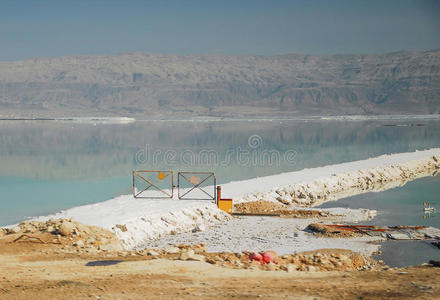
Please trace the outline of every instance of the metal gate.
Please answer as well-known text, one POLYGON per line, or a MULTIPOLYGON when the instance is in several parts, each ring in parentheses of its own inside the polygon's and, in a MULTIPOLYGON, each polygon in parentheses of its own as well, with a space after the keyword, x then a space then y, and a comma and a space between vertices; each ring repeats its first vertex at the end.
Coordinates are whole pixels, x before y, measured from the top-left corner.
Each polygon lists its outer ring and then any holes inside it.
MULTIPOLYGON (((165 170, 166 171, 146 170, 134 170, 132 173, 132 180, 133 194, 134 198, 173 198, 174 194, 174 175, 173 171, 165 170)), ((178 182, 177 186, 178 190, 178 199, 185 200, 216 200, 216 178, 214 172, 178 172, 178 182)))
POLYGON ((134 198, 173 198, 173 190, 174 186, 173 171, 164 171, 142 170, 137 170, 132 172, 133 194, 134 198))
POLYGON ((178 198, 182 200, 216 200, 216 180, 215 173, 211 172, 178 172, 178 198))

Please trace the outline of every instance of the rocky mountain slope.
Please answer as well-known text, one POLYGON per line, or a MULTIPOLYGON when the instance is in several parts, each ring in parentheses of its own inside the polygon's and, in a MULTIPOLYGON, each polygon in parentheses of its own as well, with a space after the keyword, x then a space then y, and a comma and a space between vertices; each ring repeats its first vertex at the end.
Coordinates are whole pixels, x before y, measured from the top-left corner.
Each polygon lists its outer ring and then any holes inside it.
POLYGON ((0 117, 15 116, 77 116, 81 115, 154 117, 211 115, 216 116, 262 116, 368 114, 391 114, 396 113, 413 114, 440 113, 440 50, 420 52, 400 52, 377 55, 345 55, 317 56, 293 54, 274 56, 169 55, 151 54, 125 54, 110 56, 78 56, 36 59, 11 62, 0 62, 0 117))

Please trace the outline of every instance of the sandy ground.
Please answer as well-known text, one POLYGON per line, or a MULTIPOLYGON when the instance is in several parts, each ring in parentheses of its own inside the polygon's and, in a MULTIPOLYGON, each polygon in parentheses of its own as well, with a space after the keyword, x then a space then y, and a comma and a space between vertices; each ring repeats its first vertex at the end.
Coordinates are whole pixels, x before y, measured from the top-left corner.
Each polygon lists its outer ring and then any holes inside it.
MULTIPOLYGON (((375 264, 363 271, 353 269, 354 263, 364 265, 359 255, 351 260, 352 266, 339 263, 338 271, 320 271, 319 264, 331 267, 332 263, 323 261, 325 253, 340 253, 334 259, 340 262, 347 261, 349 250, 321 250, 320 258, 309 253, 299 254, 304 262, 308 261, 309 267, 303 269, 310 271, 299 271, 279 268, 277 264, 262 265, 258 262, 251 262, 247 269, 238 267, 228 260, 213 264, 208 261, 182 261, 182 253, 154 255, 140 252, 119 251, 116 247, 108 247, 116 236, 112 233, 96 227, 89 227, 67 220, 57 220, 44 223, 29 222, 21 225, 21 231, 16 233, 10 232, 0 237, 0 299, 214 299, 251 299, 255 298, 294 299, 431 299, 440 298, 440 268, 429 266, 422 266, 403 269, 395 269, 375 264), (87 239, 87 244, 83 246, 78 245, 80 239, 87 239), (90 238, 95 236, 95 241, 88 246, 90 238), (24 234, 35 238, 20 238, 24 234)), ((207 257, 226 254, 203 253, 207 257)))
POLYGON ((84 254, 70 255, 63 254, 43 255, 32 245, 20 244, 20 248, 10 248, 0 247, 0 299, 191 299, 252 299, 256 298, 293 299, 440 299, 440 268, 428 267, 416 267, 405 269, 393 269, 378 271, 316 272, 290 272, 251 270, 239 270, 216 266, 197 261, 147 260, 143 257, 106 257, 88 256, 84 254), (93 266, 93 262, 104 259, 121 261, 115 264, 93 266))

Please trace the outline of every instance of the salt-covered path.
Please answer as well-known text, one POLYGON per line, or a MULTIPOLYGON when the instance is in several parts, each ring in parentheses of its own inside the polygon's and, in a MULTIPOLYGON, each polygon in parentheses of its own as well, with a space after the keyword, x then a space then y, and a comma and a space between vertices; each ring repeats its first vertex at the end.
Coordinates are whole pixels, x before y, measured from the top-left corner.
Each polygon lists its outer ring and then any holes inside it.
MULTIPOLYGON (((299 219, 272 217, 246 216, 244 217, 236 217, 228 222, 215 225, 202 230, 174 235, 168 235, 149 243, 148 247, 154 247, 163 248, 169 245, 175 245, 189 243, 204 243, 209 252, 242 252, 247 251, 256 252, 273 250, 281 255, 290 254, 327 248, 348 249, 368 256, 377 251, 380 246, 376 243, 369 243, 385 240, 380 237, 332 238, 326 238, 318 237, 304 229, 311 223, 323 221, 327 223, 331 220, 314 218, 306 219, 299 219)), ((370 220, 371 216, 367 210, 360 209, 354 210, 342 208, 327 209, 334 215, 340 215, 337 222, 360 222, 370 220)))
MULTIPOLYGON (((46 220, 50 218, 71 218, 88 225, 96 225, 114 231, 122 241, 127 248, 141 247, 147 244, 153 239, 181 232, 190 231, 200 225, 212 225, 219 222, 229 220, 230 216, 217 209, 214 203, 206 201, 187 201, 155 199, 136 199, 131 195, 123 195, 118 197, 99 203, 72 208, 53 215, 36 218, 40 220, 46 220)), ((400 169, 409 170, 413 169, 422 174, 427 166, 436 167, 438 163, 432 157, 440 157, 440 148, 428 150, 379 156, 375 158, 315 168, 246 180, 227 183, 222 185, 223 198, 232 198, 237 202, 257 200, 262 199, 277 202, 276 198, 281 197, 279 192, 298 184, 303 188, 308 186, 317 189, 315 187, 328 188, 326 182, 340 182, 344 188, 344 181, 355 182, 359 178, 368 177, 369 170, 386 174, 397 174, 400 169), (394 170, 388 173, 373 169, 377 168, 381 170, 394 170)), ((296 198, 289 194, 291 198, 286 201, 293 203, 296 198)), ((399 174, 395 180, 400 180, 399 174)), ((340 192, 337 187, 334 192, 340 192)), ((360 188, 358 192, 364 192, 360 188)), ((320 191, 313 191, 319 194, 320 191)))

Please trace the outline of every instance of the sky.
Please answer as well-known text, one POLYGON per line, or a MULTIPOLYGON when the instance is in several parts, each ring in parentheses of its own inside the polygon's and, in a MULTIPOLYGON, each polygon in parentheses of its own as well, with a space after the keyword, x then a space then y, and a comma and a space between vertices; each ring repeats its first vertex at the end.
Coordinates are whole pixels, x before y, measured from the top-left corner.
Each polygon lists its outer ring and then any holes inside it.
POLYGON ((407 50, 427 50, 440 48, 440 0, 300 0, 296 1, 272 0, 217 0, 170 0, 166 1, 110 0, 0 0, 0 61, 19 60, 38 57, 99 54, 114 54, 128 52, 166 53, 179 54, 204 54, 211 53, 233 55, 273 55, 289 53, 318 54, 355 53, 380 53, 407 50))

